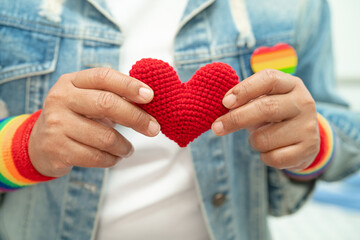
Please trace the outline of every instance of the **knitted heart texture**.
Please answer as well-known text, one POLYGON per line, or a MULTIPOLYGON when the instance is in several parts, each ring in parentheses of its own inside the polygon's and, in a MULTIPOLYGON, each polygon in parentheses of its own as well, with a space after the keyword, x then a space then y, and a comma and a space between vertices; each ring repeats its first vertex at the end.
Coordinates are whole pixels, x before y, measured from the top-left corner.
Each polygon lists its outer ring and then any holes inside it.
POLYGON ((188 82, 182 84, 175 70, 167 63, 161 60, 149 58, 145 58, 136 62, 130 71, 130 76, 135 78, 143 82, 152 88, 154 92, 154 98, 150 103, 137 105, 154 117, 160 124, 162 133, 175 142, 181 147, 185 147, 196 138, 211 128, 212 123, 219 117, 230 111, 222 105, 222 100, 227 91, 239 83, 239 79, 235 71, 228 64, 217 62, 206 65, 197 70, 188 82))

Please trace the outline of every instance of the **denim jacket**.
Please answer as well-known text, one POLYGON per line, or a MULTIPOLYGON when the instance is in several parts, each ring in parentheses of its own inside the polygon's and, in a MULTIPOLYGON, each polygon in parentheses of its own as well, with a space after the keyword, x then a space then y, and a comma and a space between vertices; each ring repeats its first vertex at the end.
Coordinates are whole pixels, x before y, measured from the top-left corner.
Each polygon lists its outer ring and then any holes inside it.
MULTIPOLYGON (((174 47, 175 67, 182 81, 187 81, 199 67, 216 60, 230 64, 242 79, 251 76, 250 55, 258 46, 271 46, 281 42, 288 43, 296 49, 299 59, 297 75, 302 79, 316 101, 318 111, 329 120, 336 133, 336 149, 333 163, 321 178, 327 181, 339 180, 360 168, 360 116, 347 110, 347 104, 337 96, 335 89, 331 43, 330 19, 328 5, 325 0, 246 0, 246 12, 236 11, 237 0, 189 0, 178 29, 174 47)), ((48 91, 62 74, 93 67, 105 66, 117 69, 119 62, 119 54, 124 36, 102 0, 0 0, 0 104, 2 114, 16 115, 33 112, 40 109, 48 91)), ((313 190, 316 181, 298 182, 289 180, 281 171, 267 167, 261 161, 259 155, 249 145, 247 132, 243 130, 222 137, 216 136, 209 130, 190 145, 204 217, 212 240, 248 239, 255 240, 270 239, 267 222, 267 215, 279 216, 293 213, 302 206, 313 190), (220 201, 213 196, 221 196, 220 201)), ((101 203, 103 187, 107 170, 94 168, 75 168, 62 178, 1 195, 0 210, 0 240, 56 240, 95 239, 98 217, 98 210, 101 203)))

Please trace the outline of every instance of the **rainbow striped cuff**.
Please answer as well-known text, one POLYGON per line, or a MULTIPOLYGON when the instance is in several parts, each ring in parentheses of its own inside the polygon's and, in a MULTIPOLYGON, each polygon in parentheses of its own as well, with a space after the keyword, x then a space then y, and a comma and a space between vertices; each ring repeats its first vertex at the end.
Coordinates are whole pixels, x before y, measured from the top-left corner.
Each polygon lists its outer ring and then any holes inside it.
POLYGON ((13 191, 20 188, 40 182, 50 180, 55 178, 45 176, 37 172, 37 170, 33 167, 28 154, 28 144, 31 131, 41 112, 40 110, 31 115, 23 115, 2 119, 0 121, 0 191, 6 192, 13 191))
POLYGON ((335 136, 334 132, 329 123, 323 116, 318 113, 318 121, 320 137, 321 142, 320 143, 320 150, 317 156, 311 165, 307 168, 301 171, 295 171, 283 170, 285 174, 292 178, 300 180, 310 180, 315 178, 319 176, 327 169, 331 162, 333 158, 335 150, 335 136))

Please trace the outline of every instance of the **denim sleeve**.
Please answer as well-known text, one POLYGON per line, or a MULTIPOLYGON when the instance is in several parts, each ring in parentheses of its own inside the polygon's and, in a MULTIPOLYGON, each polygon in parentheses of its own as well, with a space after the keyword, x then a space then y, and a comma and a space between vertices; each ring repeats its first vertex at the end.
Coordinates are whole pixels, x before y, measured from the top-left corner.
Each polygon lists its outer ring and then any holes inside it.
MULTIPOLYGON (((295 47, 299 58, 298 69, 296 75, 301 78, 315 100, 317 107, 317 111, 323 115, 331 124, 336 135, 335 140, 336 146, 333 161, 328 169, 321 177, 322 180, 329 181, 334 181, 339 180, 357 171, 360 167, 360 114, 349 111, 349 105, 337 95, 334 68, 334 62, 332 50, 331 27, 331 23, 329 6, 327 0, 301 0, 299 4, 299 13, 295 35, 296 35, 296 43, 295 47)), ((292 213, 299 209, 306 201, 310 197, 316 182, 315 180, 307 182, 296 182, 285 177, 282 172, 274 169, 268 169, 269 187, 269 213, 275 216, 279 216, 292 213)))
POLYGON ((299 63, 298 76, 302 79, 317 103, 317 110, 329 121, 333 128, 336 136, 335 143, 336 145, 334 159, 329 169, 323 174, 322 179, 329 181, 334 181, 339 180, 360 169, 360 113, 355 113, 350 111, 346 102, 339 97, 336 91, 336 87, 334 69, 334 61, 332 52, 331 29, 331 22, 328 2, 325 0, 308 0, 309 4, 303 6, 305 10, 300 16, 297 34, 298 44, 299 63))

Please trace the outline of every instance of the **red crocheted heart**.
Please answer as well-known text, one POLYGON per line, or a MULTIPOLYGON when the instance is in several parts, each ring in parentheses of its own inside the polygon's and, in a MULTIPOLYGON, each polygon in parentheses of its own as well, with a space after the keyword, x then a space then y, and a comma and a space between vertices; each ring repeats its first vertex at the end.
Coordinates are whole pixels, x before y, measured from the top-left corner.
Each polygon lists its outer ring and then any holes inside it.
POLYGON ((169 64, 157 59, 146 58, 137 62, 130 71, 130 76, 140 80, 150 86, 154 92, 154 99, 148 104, 138 105, 157 120, 161 126, 161 131, 169 138, 176 142, 181 147, 185 147, 192 141, 206 131, 210 129, 213 122, 220 116, 229 111, 222 105, 222 100, 226 92, 238 83, 239 83, 237 74, 230 66, 224 63, 212 63, 204 66, 198 70, 188 82, 182 83, 179 79, 177 74, 169 64))

